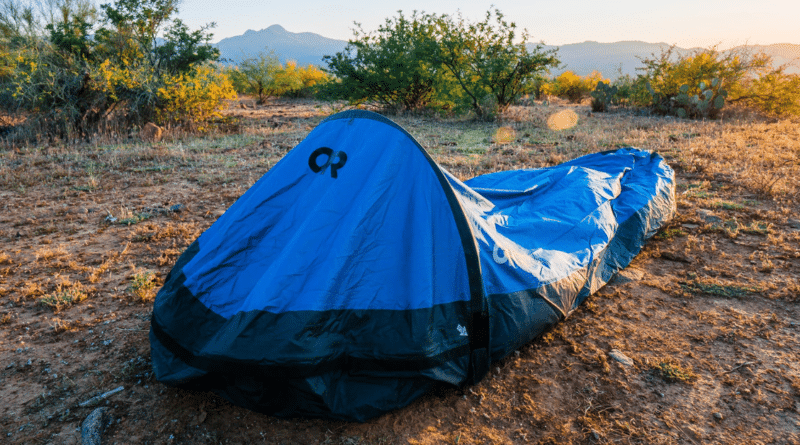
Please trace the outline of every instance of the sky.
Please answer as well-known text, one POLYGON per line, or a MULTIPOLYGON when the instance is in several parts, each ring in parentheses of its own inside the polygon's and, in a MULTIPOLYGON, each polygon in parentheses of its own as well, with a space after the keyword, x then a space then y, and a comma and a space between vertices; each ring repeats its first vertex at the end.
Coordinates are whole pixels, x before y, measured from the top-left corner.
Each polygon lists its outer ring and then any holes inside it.
POLYGON ((249 29, 258 31, 277 23, 291 32, 312 32, 331 38, 346 40, 352 37, 353 22, 360 22, 366 31, 375 30, 388 17, 394 17, 400 9, 408 16, 414 10, 437 13, 455 14, 458 10, 471 21, 479 21, 493 5, 520 28, 527 28, 532 42, 544 41, 547 45, 561 45, 586 41, 609 42, 637 40, 653 43, 677 44, 680 48, 705 47, 717 44, 723 49, 745 44, 800 43, 800 0, 676 0, 656 2, 627 0, 606 2, 557 0, 553 1, 508 1, 434 0, 422 1, 404 0, 392 2, 369 0, 306 1, 268 0, 182 0, 179 17, 193 29, 210 22, 216 22, 213 41, 242 34, 249 29))

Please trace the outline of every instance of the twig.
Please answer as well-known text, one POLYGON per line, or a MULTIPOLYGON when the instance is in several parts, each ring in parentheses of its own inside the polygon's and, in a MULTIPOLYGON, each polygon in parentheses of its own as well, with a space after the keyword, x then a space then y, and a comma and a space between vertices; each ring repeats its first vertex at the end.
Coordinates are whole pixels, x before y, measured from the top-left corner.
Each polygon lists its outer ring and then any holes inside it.
POLYGON ((91 398, 81 403, 77 406, 83 407, 87 406, 91 404, 96 403, 102 400, 111 396, 112 395, 124 390, 124 386, 119 386, 119 387, 101 394, 97 396, 91 398))
POLYGON ((754 362, 745 362, 741 364, 728 371, 723 372, 722 374, 725 374, 733 372, 743 367, 755 364, 754 362))

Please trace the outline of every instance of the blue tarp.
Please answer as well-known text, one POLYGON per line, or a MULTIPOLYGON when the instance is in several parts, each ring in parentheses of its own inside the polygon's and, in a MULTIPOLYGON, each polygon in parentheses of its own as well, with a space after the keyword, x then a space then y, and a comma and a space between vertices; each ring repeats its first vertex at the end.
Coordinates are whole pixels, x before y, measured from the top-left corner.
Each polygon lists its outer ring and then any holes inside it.
POLYGON ((660 156, 632 148, 588 155, 554 167, 492 173, 461 182, 436 164, 407 131, 380 115, 364 111, 347 111, 327 118, 254 185, 184 252, 167 278, 155 301, 150 339, 156 378, 169 385, 215 390, 233 402, 260 411, 286 416, 301 415, 363 420, 407 404, 437 384, 460 385, 478 382, 488 370, 490 361, 500 359, 562 319, 634 258, 645 241, 674 214, 674 174, 660 156))

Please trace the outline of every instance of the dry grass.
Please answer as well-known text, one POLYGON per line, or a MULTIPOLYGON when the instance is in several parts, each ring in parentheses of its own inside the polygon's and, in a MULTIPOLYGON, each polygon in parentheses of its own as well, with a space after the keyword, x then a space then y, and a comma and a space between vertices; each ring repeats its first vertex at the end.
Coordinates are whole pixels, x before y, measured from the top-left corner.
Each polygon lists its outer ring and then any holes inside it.
POLYGON ((58 145, 0 149, 0 315, 1 387, 0 432, 11 443, 76 442, 75 430, 90 411, 74 407, 97 393, 123 385, 127 390, 108 406, 119 421, 105 433, 109 442, 166 442, 171 434, 177 443, 357 443, 361 444, 518 443, 800 443, 800 367, 796 359, 800 328, 800 214, 800 122, 748 118, 702 122, 638 115, 623 111, 590 114, 588 107, 557 102, 512 108, 495 123, 405 115, 392 117, 426 147, 435 160, 461 179, 498 170, 549 166, 592 152, 634 146, 660 152, 677 171, 678 215, 649 242, 630 267, 642 272, 642 279, 606 285, 569 318, 516 353, 492 365, 492 374, 474 388, 441 390, 405 408, 363 424, 296 419, 279 420, 232 406, 213 395, 168 389, 151 379, 147 334, 152 296, 183 250, 335 107, 307 101, 288 101, 253 109, 232 108, 226 126, 237 131, 202 137, 175 137, 159 143, 99 141, 80 147, 58 145), (609 357, 612 348, 623 352, 634 362, 630 367, 609 357), (21 397, 13 388, 24 388, 32 397, 21 397))

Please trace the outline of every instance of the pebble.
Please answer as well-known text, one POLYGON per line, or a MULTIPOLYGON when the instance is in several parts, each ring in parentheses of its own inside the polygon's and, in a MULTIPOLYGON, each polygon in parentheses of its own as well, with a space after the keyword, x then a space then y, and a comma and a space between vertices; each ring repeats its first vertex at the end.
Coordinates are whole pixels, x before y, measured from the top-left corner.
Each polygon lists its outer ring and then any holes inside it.
POLYGON ((181 204, 175 204, 168 209, 171 211, 177 213, 179 213, 185 210, 185 205, 181 204))
POLYGON ((620 351, 616 349, 612 349, 608 354, 614 359, 626 366, 633 366, 634 364, 633 360, 620 351))
POLYGON ((81 426, 81 436, 83 445, 100 445, 102 433, 105 428, 107 421, 107 414, 108 408, 97 408, 85 419, 81 426))
POLYGON ((640 281, 644 277, 645 273, 644 271, 636 268, 628 267, 628 268, 621 270, 612 280, 614 284, 623 284, 636 281, 640 281))
POLYGON ((709 223, 718 223, 722 222, 722 219, 716 216, 712 211, 704 209, 698 209, 697 212, 699 216, 709 223))
POLYGON ((714 415, 713 416, 716 421, 722 421, 723 419, 722 413, 716 412, 712 414, 714 415))
POLYGON ((683 227, 691 230, 698 229, 700 225, 696 224, 686 223, 681 225, 683 226, 683 227))
POLYGON ((800 229, 800 220, 790 219, 788 220, 788 224, 791 228, 796 229, 800 229))

